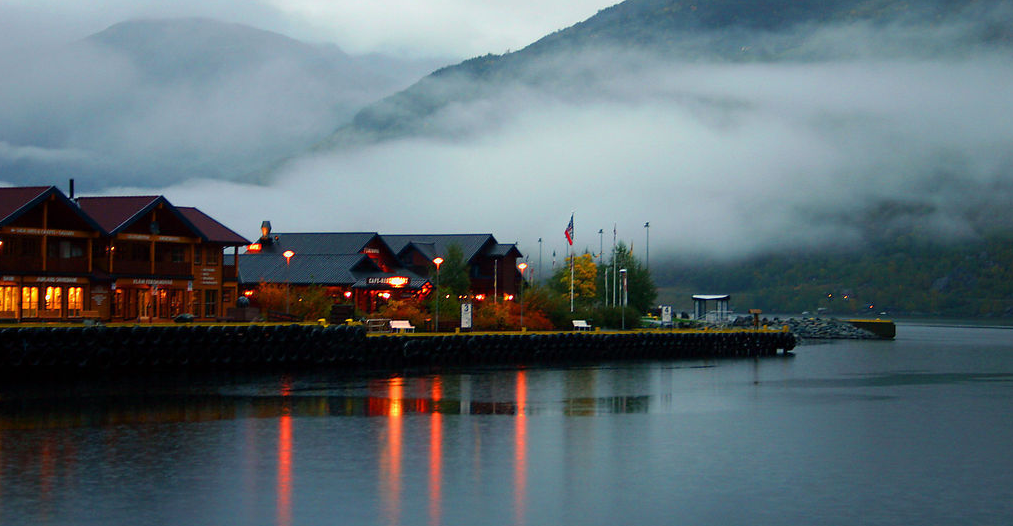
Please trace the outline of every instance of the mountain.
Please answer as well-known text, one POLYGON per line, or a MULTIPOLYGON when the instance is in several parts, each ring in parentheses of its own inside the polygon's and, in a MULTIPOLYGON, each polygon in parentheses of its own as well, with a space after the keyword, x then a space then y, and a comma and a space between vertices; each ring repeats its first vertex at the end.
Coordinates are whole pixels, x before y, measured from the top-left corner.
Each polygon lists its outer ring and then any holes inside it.
POLYGON ((412 86, 363 109, 318 148, 325 149, 413 135, 453 137, 480 131, 438 125, 439 112, 456 104, 501 98, 504 93, 520 88, 550 93, 564 100, 610 97, 609 82, 617 76, 635 77, 658 62, 773 62, 837 60, 958 57, 981 48, 1009 48, 1013 42, 1013 8, 1008 0, 924 0, 917 2, 898 0, 628 0, 598 12, 589 19, 545 37, 518 51, 501 55, 484 55, 436 71, 412 86))
POLYGON ((244 177, 323 138, 333 130, 333 123, 347 120, 361 107, 407 86, 440 65, 434 61, 403 61, 379 55, 352 57, 333 45, 306 44, 276 33, 206 18, 136 20, 120 23, 58 50, 19 60, 0 91, 0 179, 26 184, 48 184, 75 176, 83 189, 120 185, 155 186, 192 178, 233 179, 244 177))

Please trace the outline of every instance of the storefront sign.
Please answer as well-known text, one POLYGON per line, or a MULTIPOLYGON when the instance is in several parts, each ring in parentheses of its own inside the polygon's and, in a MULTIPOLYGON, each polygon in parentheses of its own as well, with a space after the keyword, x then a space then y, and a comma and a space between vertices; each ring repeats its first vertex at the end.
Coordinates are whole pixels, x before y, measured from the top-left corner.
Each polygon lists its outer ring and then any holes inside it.
POLYGON ((172 285, 174 280, 162 279, 144 279, 138 278, 130 280, 130 284, 137 285, 151 285, 155 286, 160 285, 172 285))
POLYGON ((68 277, 54 277, 45 276, 41 277, 26 277, 25 282, 48 283, 57 283, 80 284, 87 283, 86 278, 68 277))
POLYGON ((374 277, 366 278, 366 285, 387 285, 396 288, 401 288, 406 286, 410 281, 409 277, 401 276, 395 276, 391 277, 374 277))
POLYGON ((68 230, 46 229, 37 228, 17 227, 7 227, 0 230, 4 233, 32 235, 42 235, 66 237, 91 237, 90 233, 68 230))
POLYGON ((219 281, 217 273, 217 269, 213 267, 202 267, 200 270, 200 284, 206 286, 218 287, 219 281))
POLYGON ((147 241, 183 243, 191 242, 193 240, 177 236, 150 235, 142 234, 138 234, 121 233, 117 237, 124 240, 147 241))
POLYGON ((362 253, 367 254, 379 254, 380 250, 379 249, 371 248, 364 248, 362 252, 362 253))

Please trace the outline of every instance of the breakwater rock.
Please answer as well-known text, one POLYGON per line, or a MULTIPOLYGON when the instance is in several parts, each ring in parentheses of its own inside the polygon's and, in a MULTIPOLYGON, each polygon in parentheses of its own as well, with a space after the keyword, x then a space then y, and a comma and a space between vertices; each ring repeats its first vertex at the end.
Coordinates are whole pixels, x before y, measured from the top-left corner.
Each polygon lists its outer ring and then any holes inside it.
POLYGON ((847 321, 830 318, 790 318, 785 320, 775 320, 770 323, 774 326, 788 325, 789 330, 801 340, 848 339, 880 339, 877 335, 867 330, 859 328, 847 321))
POLYGON ((777 331, 658 331, 473 334, 366 335, 362 327, 301 325, 277 325, 70 327, 38 327, 0 328, 0 372, 6 373, 124 369, 214 369, 325 367, 339 370, 388 369, 450 365, 568 363, 634 359, 661 359, 771 356, 795 348, 796 340, 792 333, 777 331))

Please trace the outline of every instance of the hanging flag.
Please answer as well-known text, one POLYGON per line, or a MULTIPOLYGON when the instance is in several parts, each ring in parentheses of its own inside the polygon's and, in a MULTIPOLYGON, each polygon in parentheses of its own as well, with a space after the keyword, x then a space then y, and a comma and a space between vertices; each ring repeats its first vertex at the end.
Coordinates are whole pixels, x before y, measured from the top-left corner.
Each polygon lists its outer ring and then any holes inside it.
POLYGON ((569 245, 573 246, 574 230, 574 217, 572 213, 568 225, 564 231, 564 234, 569 244, 569 245))

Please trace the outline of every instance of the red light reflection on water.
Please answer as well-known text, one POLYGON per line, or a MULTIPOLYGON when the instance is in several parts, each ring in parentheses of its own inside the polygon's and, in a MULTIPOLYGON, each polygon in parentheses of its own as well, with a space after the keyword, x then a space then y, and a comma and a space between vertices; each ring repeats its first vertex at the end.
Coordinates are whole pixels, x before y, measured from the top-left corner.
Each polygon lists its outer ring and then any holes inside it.
POLYGON ((400 518, 402 465, 403 431, 402 426, 404 378, 392 378, 388 385, 388 396, 389 404, 387 413, 388 419, 387 447, 381 459, 381 469, 383 485, 382 493, 385 505, 385 512, 388 524, 400 524, 400 518))
POLYGON ((291 379, 287 377, 282 379, 281 395, 284 401, 281 415, 279 420, 278 459, 277 495, 277 526, 291 526, 292 522, 292 426, 291 407, 287 399, 290 395, 292 390, 291 379))
POLYGON ((442 454, 443 428, 442 415, 437 409, 442 396, 442 383, 440 377, 435 377, 433 381, 431 398, 432 402, 429 471, 429 489, 430 493, 429 512, 430 524, 437 525, 441 523, 442 509, 442 454))
POLYGON ((526 498, 527 490, 526 486, 527 464, 527 442, 526 401, 527 395, 526 372, 522 370, 517 372, 516 391, 515 463, 515 524, 521 525, 526 522, 526 498))

